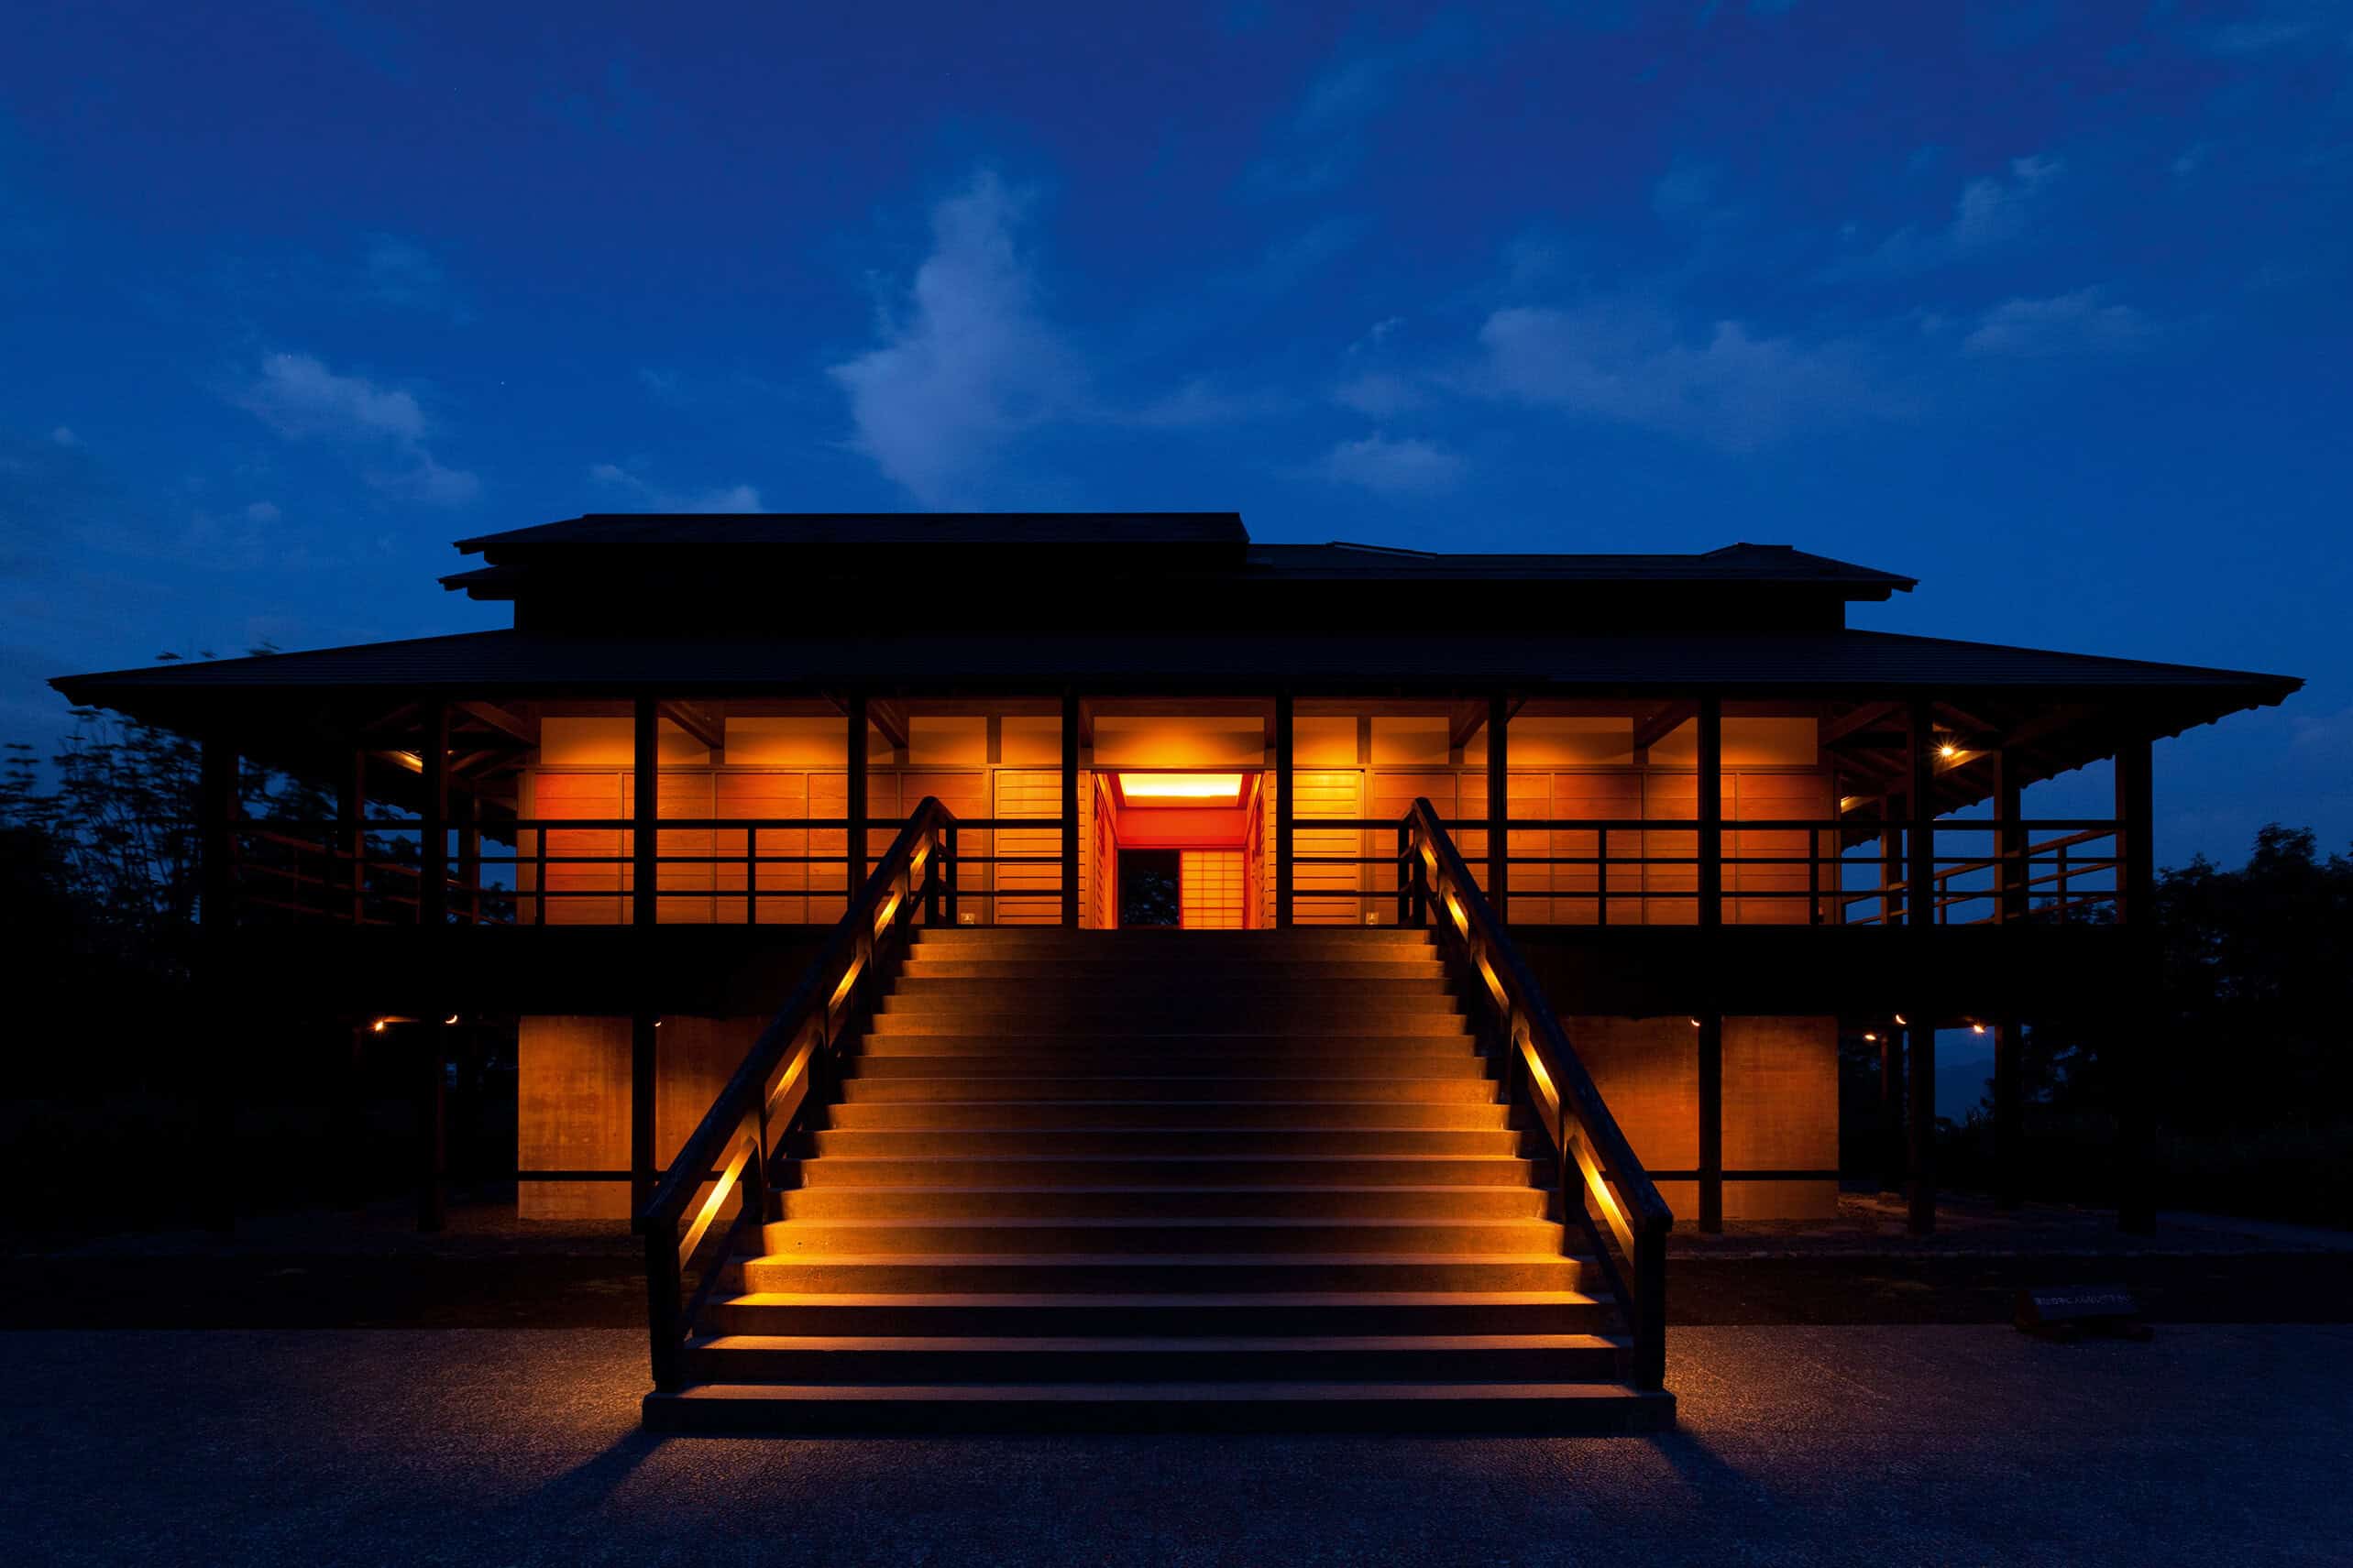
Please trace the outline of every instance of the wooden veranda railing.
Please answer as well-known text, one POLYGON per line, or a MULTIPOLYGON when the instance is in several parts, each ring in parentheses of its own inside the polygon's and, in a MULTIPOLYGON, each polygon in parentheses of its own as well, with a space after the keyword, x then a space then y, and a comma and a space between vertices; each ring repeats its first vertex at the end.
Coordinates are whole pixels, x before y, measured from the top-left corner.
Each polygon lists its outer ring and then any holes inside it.
POLYGON ((862 1030, 907 942, 908 926, 953 920, 954 888, 947 851, 958 821, 935 797, 920 802, 860 889, 819 952, 657 1182, 635 1223, 644 1241, 653 1369, 656 1387, 667 1391, 683 1386, 686 1339, 742 1234, 764 1222, 774 1166, 786 1141, 824 1099, 842 1043, 862 1030))
MULTIPOLYGON (((1904 843, 1923 829, 1932 838, 1932 920, 1939 925, 2101 920, 2117 903, 2117 824, 2111 819, 1941 819, 1927 826, 1868 817, 1726 820, 1721 824, 1721 901, 1727 924, 1869 925, 1905 918, 1910 903, 1904 843)), ((1512 818, 1509 820, 1504 859, 1513 912, 1521 923, 1592 926, 1699 924, 1702 822, 1690 818, 1512 818), (1521 911, 1548 904, 1533 921, 1521 911)), ((1385 852, 1340 853, 1295 852, 1293 898, 1304 908, 1351 904, 1386 923, 1385 852)), ((1396 827, 1391 818, 1299 818, 1295 833, 1384 836, 1396 827)), ((1488 817, 1439 819, 1442 830, 1480 835, 1487 844, 1463 858, 1482 872, 1492 866, 1497 837, 1488 817)))
POLYGON ((1482 1011, 1500 1052, 1509 1097, 1533 1109, 1554 1146, 1564 1229, 1588 1241, 1621 1304, 1633 1342, 1633 1383, 1648 1391, 1664 1387, 1666 1288, 1665 1245, 1674 1218, 1597 1090, 1540 987, 1509 938, 1429 800, 1418 798, 1399 827, 1397 900, 1401 923, 1434 927, 1460 992, 1482 1011))
MULTIPOLYGON (((849 834, 901 829, 900 818, 788 817, 665 818, 654 830, 655 918, 665 923, 692 910, 697 924, 819 924, 842 908, 849 834)), ((452 828, 458 846, 445 854, 445 908, 454 924, 627 924, 634 891, 634 821, 629 818, 502 817, 473 833, 452 828)), ((232 824, 233 881, 240 907, 280 917, 370 925, 414 923, 421 918, 421 826, 412 820, 370 820, 359 835, 346 822, 274 820, 232 824)), ((995 925, 1007 905, 1043 922, 1058 919, 1062 899, 1062 856, 1006 851, 1016 835, 1060 835, 1059 817, 950 817, 940 853, 948 919, 995 925)))

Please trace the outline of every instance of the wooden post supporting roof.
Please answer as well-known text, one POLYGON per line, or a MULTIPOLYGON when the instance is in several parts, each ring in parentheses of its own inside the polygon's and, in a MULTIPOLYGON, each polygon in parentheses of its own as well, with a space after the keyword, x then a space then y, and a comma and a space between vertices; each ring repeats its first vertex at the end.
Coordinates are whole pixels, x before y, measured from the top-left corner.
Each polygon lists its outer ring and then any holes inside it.
MULTIPOLYGON (((1927 699, 1914 699, 1908 706, 1908 814, 1906 879, 1908 930, 1916 973, 1926 975, 1938 921, 1933 827, 1937 753, 1932 707, 1927 699)), ((1933 1233, 1936 1219, 1935 1137, 1936 1036, 1933 1012, 1923 1007, 1911 1015, 1906 1028, 1909 1050, 1908 1080, 1910 1117, 1907 1186, 1908 1230, 1918 1236, 1933 1233)))
POLYGON ((659 882, 658 850, 659 790, 658 704, 652 697, 637 697, 632 709, 632 894, 629 915, 632 925, 641 927, 657 925, 659 882))
MULTIPOLYGON (((366 868, 367 751, 356 747, 350 751, 345 771, 338 779, 336 791, 337 842, 347 881, 347 919, 355 927, 365 923, 366 868)), ((335 890, 329 889, 329 897, 335 897, 335 890)))
POLYGON ((1490 697, 1488 708, 1487 811, 1488 826, 1487 894, 1497 922, 1509 925, 1509 828, 1510 815, 1508 729, 1511 707, 1510 697, 1499 693, 1490 697))
POLYGON ((450 712, 447 705, 436 700, 423 704, 423 736, 420 757, 423 781, 418 901, 418 923, 431 930, 446 925, 448 911, 448 836, 450 811, 448 753, 450 712))
POLYGON ((445 1030, 437 1016, 428 1015, 410 1026, 416 1037, 412 1044, 416 1079, 416 1127, 417 1147, 416 1229, 421 1233, 437 1233, 445 1227, 446 1108, 445 1030))
POLYGON ((1906 1157, 1905 1133, 1904 1031, 1889 1027, 1879 1031, 1880 1061, 1879 1082, 1879 1191, 1890 1193, 1900 1191, 1904 1185, 1906 1157))
POLYGON ((1080 702, 1075 691, 1065 691, 1062 701, 1061 725, 1061 924, 1074 929, 1080 925, 1080 857, 1079 806, 1080 702))
POLYGON ((1295 808, 1293 783, 1294 762, 1294 698, 1287 690, 1277 695, 1275 705, 1275 795, 1276 927, 1288 927, 1294 924, 1294 872, 1293 826, 1295 808))
POLYGON ((2118 869, 2116 880, 2128 957, 2126 994, 2110 1013, 2120 1141, 2118 1223, 2128 1233, 2149 1234, 2155 1230, 2155 1126, 2156 1055, 2161 1049, 2161 1017, 2156 1003, 2161 955, 2155 919, 2155 872, 2153 851, 2153 761, 2150 740, 2138 736, 2117 748, 2114 766, 2118 869))
POLYGON ((659 1019, 652 1013, 639 1010, 632 1015, 630 1131, 630 1174, 632 1216, 643 1212, 659 1176, 654 1164, 658 1075, 659 1019))
POLYGON ((237 1035, 232 1027, 228 974, 236 901, 236 818, 239 810, 237 751, 223 736, 209 732, 201 740, 196 811, 198 821, 198 995, 201 1015, 211 1023, 203 1036, 210 1058, 202 1065, 199 1101, 200 1144, 204 1155, 203 1213, 207 1228, 225 1233, 234 1228, 240 1171, 236 1143, 234 1054, 237 1035))
POLYGON ((1708 929, 1721 926, 1723 914, 1723 836, 1721 724, 1721 700, 1709 696, 1698 703, 1696 782, 1697 924, 1708 929))
MULTIPOLYGON (((1994 1025, 1993 1124, 1995 1148, 1995 1197, 1998 1207, 2016 1210, 2023 1201, 2024 1098, 2020 1076, 2021 1026, 2017 1018, 2005 1016, 1994 1025)), ((1996 922, 2009 926, 2025 920, 2028 905, 2028 874, 2022 823, 2022 771, 2016 752, 1997 747, 1987 759, 1993 770, 1993 800, 1996 831, 1996 922)))
POLYGON ((845 909, 856 899, 865 879, 868 803, 868 740, 869 720, 865 695, 852 693, 843 704, 846 727, 846 756, 845 909))
POLYGON ((1723 1093, 1722 1015, 1710 1013, 1697 1015, 1698 1082, 1697 1094, 1699 1126, 1698 1157, 1699 1229, 1705 1234, 1721 1234, 1723 1228, 1723 1093))

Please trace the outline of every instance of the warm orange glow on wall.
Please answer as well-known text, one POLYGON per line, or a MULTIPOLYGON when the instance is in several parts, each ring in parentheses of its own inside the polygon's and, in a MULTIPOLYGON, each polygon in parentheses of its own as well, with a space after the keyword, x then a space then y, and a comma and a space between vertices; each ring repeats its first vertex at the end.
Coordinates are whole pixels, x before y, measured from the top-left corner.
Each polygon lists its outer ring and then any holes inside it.
POLYGON ((1115 775, 1124 803, 1139 806, 1160 802, 1234 804, 1239 801, 1245 779, 1242 773, 1159 773, 1122 772, 1115 775))

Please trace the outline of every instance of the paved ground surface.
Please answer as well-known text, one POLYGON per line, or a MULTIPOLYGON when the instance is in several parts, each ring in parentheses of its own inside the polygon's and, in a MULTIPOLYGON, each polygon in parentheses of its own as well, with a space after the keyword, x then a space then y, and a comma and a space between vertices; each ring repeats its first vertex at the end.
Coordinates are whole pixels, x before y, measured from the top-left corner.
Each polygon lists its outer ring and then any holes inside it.
POLYGON ((1684 1430, 1660 1439, 1057 1438, 795 1442, 644 1437, 634 1426, 643 1344, 626 1330, 27 1332, 0 1335, 0 1549, 11 1563, 537 1563, 764 1562, 821 1563, 2346 1563, 2353 1543, 2344 1478, 2353 1468, 2353 1328, 2164 1326, 2151 1343, 2046 1344, 1996 1327, 1693 1328, 1675 1334, 1670 1379, 1683 1398, 1684 1430))

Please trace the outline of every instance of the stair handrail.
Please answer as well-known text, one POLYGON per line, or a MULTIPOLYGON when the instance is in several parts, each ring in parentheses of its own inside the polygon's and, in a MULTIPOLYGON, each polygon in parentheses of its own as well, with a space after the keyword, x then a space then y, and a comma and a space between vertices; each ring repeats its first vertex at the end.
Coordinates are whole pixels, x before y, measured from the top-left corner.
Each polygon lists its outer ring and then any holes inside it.
POLYGON ((1401 915, 1414 925, 1434 926, 1468 983, 1497 1017, 1507 1086, 1513 1098, 1524 1091, 1555 1146, 1563 1222, 1581 1225, 1623 1309, 1633 1343, 1633 1385, 1647 1391, 1663 1387, 1665 1365, 1665 1245, 1674 1217, 1601 1097, 1551 1006, 1427 798, 1416 798, 1401 825, 1401 915), (1621 1270, 1592 1220, 1597 1207, 1626 1258, 1621 1270), (1572 1204, 1572 1174, 1581 1181, 1584 1198, 1572 1204), (1446 916, 1434 923, 1428 917, 1434 900, 1446 916))
MULTIPOLYGON (((926 796, 915 808, 793 989, 655 1185, 634 1223, 645 1243, 653 1371, 656 1387, 668 1393, 684 1386, 686 1341, 742 1230, 764 1221, 772 1163, 778 1146, 824 1099, 823 1089, 844 1039, 854 1035, 880 994, 878 970, 895 957, 919 906, 929 923, 938 922, 942 885, 951 889, 957 819, 936 797, 926 796), (693 1296, 682 1297, 683 1281, 731 1194, 742 1191, 734 1220, 721 1233, 693 1296)), ((866 824, 852 822, 849 831, 863 834, 866 824)))

